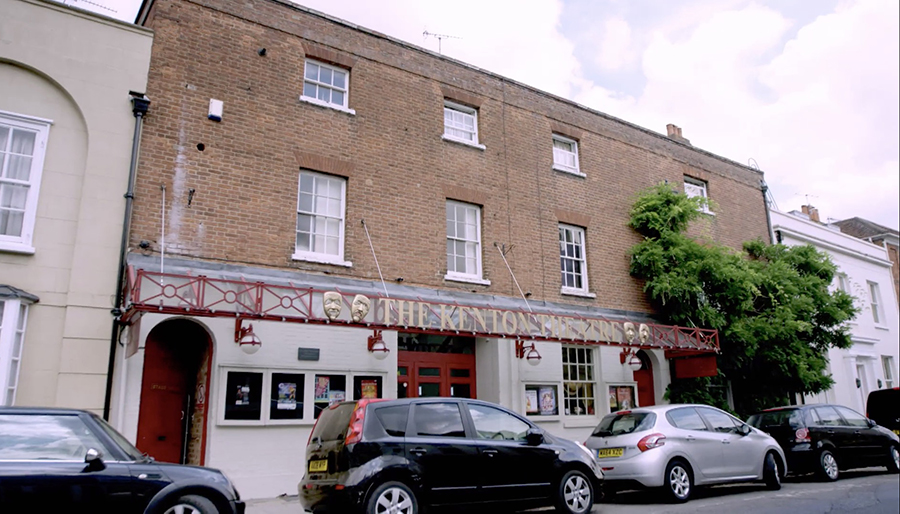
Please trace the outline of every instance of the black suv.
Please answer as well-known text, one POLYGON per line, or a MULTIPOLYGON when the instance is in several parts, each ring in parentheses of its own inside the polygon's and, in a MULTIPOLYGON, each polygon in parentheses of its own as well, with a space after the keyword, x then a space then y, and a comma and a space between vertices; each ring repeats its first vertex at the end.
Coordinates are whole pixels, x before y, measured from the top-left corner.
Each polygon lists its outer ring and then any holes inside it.
POLYGON ((895 434, 900 435, 900 388, 895 387, 890 389, 884 389, 873 391, 868 395, 866 409, 868 417, 880 425, 894 432, 895 434))
POLYGON ((791 472, 800 473, 815 472, 825 480, 837 480, 840 470, 871 466, 886 466, 889 471, 896 473, 900 470, 900 437, 862 415, 846 407, 835 405, 811 404, 770 409, 753 415, 748 419, 748 424, 767 432, 780 443, 788 461, 788 468, 791 472))
POLYGON ((395 400, 365 400, 337 403, 322 412, 311 434, 306 453, 306 474, 298 486, 300 501, 305 510, 316 512, 383 514, 415 514, 426 506, 495 502, 521 508, 554 504, 560 513, 583 514, 589 512, 600 489, 602 474, 594 455, 581 444, 547 434, 524 417, 497 405, 477 400, 450 398, 418 398, 395 400))
POLYGON ((26 512, 184 514, 243 514, 245 507, 232 483, 220 472, 213 469, 183 465, 158 463, 143 454, 104 421, 92 413, 78 410, 39 408, 0 407, 0 512, 26 512))

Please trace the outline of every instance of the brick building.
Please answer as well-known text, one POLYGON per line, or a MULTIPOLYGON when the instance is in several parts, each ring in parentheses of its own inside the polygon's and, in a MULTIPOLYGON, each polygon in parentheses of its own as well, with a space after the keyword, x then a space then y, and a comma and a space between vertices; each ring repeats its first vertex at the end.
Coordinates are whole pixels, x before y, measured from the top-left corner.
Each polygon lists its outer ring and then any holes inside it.
MULTIPOLYGON (((148 91, 154 107, 146 118, 130 238, 129 289, 124 317, 127 345, 116 356, 112 420, 143 449, 163 459, 205 463, 225 469, 248 498, 292 493, 304 471, 304 445, 319 409, 340 398, 416 396, 472 396, 512 407, 553 432, 582 440, 606 412, 631 405, 662 402, 673 356, 715 348, 715 333, 656 325, 640 283, 628 275, 628 249, 640 240, 626 225, 635 194, 662 181, 714 200, 716 206, 693 230, 730 246, 768 234, 760 172, 692 146, 673 125, 665 136, 449 58, 305 8, 276 0, 147 0, 137 21, 155 32, 148 91)), ((677 364, 682 373, 698 372, 696 366, 677 364)))

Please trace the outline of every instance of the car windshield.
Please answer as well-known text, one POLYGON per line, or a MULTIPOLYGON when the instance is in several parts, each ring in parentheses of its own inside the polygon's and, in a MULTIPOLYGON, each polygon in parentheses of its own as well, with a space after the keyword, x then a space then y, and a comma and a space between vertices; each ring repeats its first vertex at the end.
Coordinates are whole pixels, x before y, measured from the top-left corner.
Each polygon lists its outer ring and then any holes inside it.
POLYGON ((605 437, 649 430, 654 425, 656 418, 655 414, 647 412, 620 412, 607 415, 601 421, 592 434, 592 436, 605 437))
POLYGON ((762 429, 777 427, 788 427, 796 429, 805 426, 803 420, 802 411, 798 409, 784 409, 773 411, 763 412, 752 415, 747 422, 751 426, 762 429))
POLYGON ((124 452, 133 460, 142 460, 146 458, 146 456, 113 428, 104 420, 96 416, 95 419, 103 430, 120 448, 124 452))

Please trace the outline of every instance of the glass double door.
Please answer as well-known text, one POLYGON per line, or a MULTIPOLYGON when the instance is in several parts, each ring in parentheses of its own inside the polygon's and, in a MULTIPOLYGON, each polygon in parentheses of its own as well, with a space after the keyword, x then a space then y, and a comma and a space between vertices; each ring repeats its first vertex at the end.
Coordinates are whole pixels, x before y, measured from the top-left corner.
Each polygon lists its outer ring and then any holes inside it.
POLYGON ((398 351, 398 387, 397 394, 398 398, 431 397, 443 397, 476 398, 475 365, 475 356, 470 354, 449 354, 445 353, 398 351))

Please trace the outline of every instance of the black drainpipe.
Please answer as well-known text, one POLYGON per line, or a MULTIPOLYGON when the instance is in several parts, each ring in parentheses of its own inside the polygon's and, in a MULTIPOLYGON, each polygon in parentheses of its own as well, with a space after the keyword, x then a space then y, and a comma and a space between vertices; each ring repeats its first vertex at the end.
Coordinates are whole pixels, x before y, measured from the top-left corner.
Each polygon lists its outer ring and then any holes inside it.
POLYGON ((764 202, 764 206, 766 215, 767 225, 770 240, 770 244, 775 244, 776 242, 772 226, 770 213, 769 206, 767 198, 768 186, 764 180, 760 180, 761 190, 764 202))
POLYGON ((121 327, 120 319, 122 314, 121 306, 123 299, 123 293, 125 273, 125 261, 130 228, 134 194, 134 185, 140 146, 140 141, 143 118, 148 112, 150 101, 143 93, 130 92, 133 114, 136 119, 134 129, 132 150, 127 191, 124 196, 126 200, 119 256, 116 292, 114 307, 111 312, 114 317, 112 323, 103 415, 104 420, 109 421, 116 351, 121 327))

